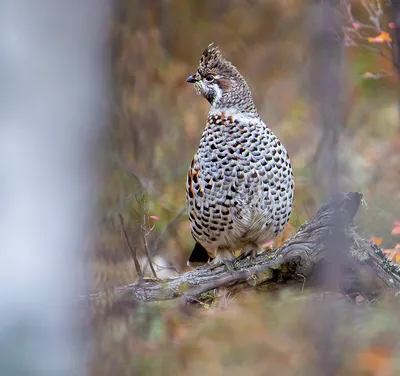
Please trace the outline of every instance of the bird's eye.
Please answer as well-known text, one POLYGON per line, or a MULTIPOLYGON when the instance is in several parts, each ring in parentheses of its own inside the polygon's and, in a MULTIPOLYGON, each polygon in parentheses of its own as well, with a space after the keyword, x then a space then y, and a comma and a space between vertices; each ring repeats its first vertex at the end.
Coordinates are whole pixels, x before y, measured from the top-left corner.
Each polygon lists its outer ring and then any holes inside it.
POLYGON ((208 82, 212 82, 214 80, 214 76, 210 74, 205 77, 205 78, 208 82))

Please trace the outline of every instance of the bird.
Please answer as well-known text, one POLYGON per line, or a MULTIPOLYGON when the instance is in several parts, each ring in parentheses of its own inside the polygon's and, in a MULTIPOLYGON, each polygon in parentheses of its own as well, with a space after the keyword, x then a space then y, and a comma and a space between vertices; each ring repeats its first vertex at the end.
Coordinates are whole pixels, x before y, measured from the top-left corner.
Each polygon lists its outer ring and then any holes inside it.
POLYGON ((222 263, 231 271, 236 257, 250 256, 252 260, 263 249, 263 245, 273 239, 282 232, 292 213, 294 190, 294 179, 290 159, 287 151, 279 139, 263 121, 257 111, 247 82, 232 63, 223 57, 218 47, 211 42, 202 53, 196 73, 187 78, 186 82, 194 84, 197 93, 206 98, 210 105, 210 109, 197 151, 192 159, 187 175, 186 190, 187 213, 189 218, 191 233, 196 243, 188 262, 189 267, 210 262, 218 265, 222 263))

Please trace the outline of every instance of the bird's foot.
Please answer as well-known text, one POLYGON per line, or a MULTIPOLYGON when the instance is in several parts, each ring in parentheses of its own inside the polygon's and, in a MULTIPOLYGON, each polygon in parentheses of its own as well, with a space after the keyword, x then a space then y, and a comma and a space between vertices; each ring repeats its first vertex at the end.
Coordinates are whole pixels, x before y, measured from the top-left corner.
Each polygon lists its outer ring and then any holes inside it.
POLYGON ((211 270, 216 269, 216 268, 224 265, 229 273, 233 273, 235 269, 234 260, 235 260, 234 255, 230 252, 218 252, 216 257, 211 261, 211 264, 210 268, 211 270))
POLYGON ((251 244, 246 246, 241 254, 236 258, 235 263, 236 263, 249 257, 249 260, 252 265, 259 251, 262 251, 262 248, 254 244, 251 244))
POLYGON ((210 264, 210 270, 213 270, 219 267, 224 266, 225 266, 227 270, 229 273, 233 273, 236 268, 235 267, 234 261, 229 260, 225 259, 226 260, 219 260, 218 262, 214 262, 214 259, 210 264))
POLYGON ((228 260, 226 258, 223 262, 222 260, 222 264, 224 264, 228 272, 231 274, 235 271, 236 268, 235 267, 234 261, 228 260))

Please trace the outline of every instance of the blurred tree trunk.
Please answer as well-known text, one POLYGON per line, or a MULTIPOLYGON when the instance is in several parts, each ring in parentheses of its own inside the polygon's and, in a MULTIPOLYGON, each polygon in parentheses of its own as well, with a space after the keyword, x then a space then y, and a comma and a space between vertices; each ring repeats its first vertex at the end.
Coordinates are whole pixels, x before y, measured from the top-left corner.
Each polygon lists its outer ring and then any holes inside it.
MULTIPOLYGON (((314 0, 310 10, 311 40, 311 93, 314 103, 316 122, 321 128, 321 137, 315 154, 313 166, 313 176, 315 184, 323 191, 326 196, 331 196, 340 190, 340 180, 338 160, 338 145, 342 120, 341 95, 343 95, 342 88, 342 70, 344 59, 344 45, 341 38, 342 26, 338 17, 340 4, 340 0, 314 0)), ((315 323, 316 334, 315 341, 316 346, 319 350, 319 368, 322 375, 333 375, 337 373, 338 365, 333 343, 333 335, 338 317, 328 302, 315 307, 318 315, 321 319, 315 323)), ((324 241, 327 249, 327 256, 322 265, 319 277, 320 284, 331 291, 336 291, 343 279, 343 269, 346 264, 346 259, 344 253, 345 239, 342 233, 335 237, 326 237, 324 241)), ((332 229, 340 227, 341 217, 334 214, 332 221, 332 229)))
MULTIPOLYGON (((400 80, 400 0, 391 0, 389 8, 390 10, 390 18, 393 23, 395 27, 392 32, 393 46, 393 59, 396 71, 398 76, 398 80, 400 80)), ((398 98, 399 123, 399 129, 400 127, 400 85, 398 85, 398 90, 397 94, 398 98)))
POLYGON ((0 198, 1 204, 0 229, 0 376, 77 376, 85 374, 83 349, 79 342, 76 296, 81 289, 80 276, 83 239, 92 215, 94 174, 93 145, 98 145, 101 129, 107 118, 104 108, 106 89, 105 79, 108 73, 106 40, 108 31, 110 3, 106 0, 58 1, 0 0, 0 71, 2 83, 0 89, 1 106, 0 147, 0 198))
MULTIPOLYGON (((323 1, 315 0, 310 12, 312 29, 311 30, 311 62, 310 66, 311 72, 311 96, 314 102, 315 114, 315 122, 321 126, 321 138, 315 154, 313 168, 313 176, 315 184, 323 191, 326 196, 331 196, 340 191, 340 178, 338 162, 338 145, 340 134, 341 124, 343 120, 341 101, 342 89, 344 54, 344 45, 341 38, 342 26, 338 18, 340 1, 336 0, 323 1)), ((339 252, 341 239, 336 239, 335 244, 331 244, 331 249, 334 254, 324 277, 332 289, 340 277, 339 262, 339 252)))
POLYGON ((313 175, 314 181, 327 195, 331 195, 339 191, 340 183, 338 168, 338 159, 337 150, 342 120, 341 102, 340 98, 341 92, 343 57, 344 47, 340 40, 341 26, 338 20, 337 13, 339 1, 335 0, 325 1, 316 0, 310 11, 311 39, 311 63, 310 67, 311 89, 311 96, 314 102, 316 121, 321 127, 321 138, 315 154, 313 175))

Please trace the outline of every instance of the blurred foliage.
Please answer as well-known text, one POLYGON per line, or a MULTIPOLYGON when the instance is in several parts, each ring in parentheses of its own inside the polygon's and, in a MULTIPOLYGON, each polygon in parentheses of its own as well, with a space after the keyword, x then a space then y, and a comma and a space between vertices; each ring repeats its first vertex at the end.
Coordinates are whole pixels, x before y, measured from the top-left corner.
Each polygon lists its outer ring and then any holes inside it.
POLYGON ((165 303, 154 303, 140 304, 134 307, 130 305, 109 311, 106 320, 102 321, 102 329, 95 332, 93 342, 96 357, 93 367, 93 375, 205 375, 300 375, 317 376, 329 374, 327 368, 333 360, 336 375, 397 375, 400 370, 400 361, 398 356, 399 336, 399 305, 388 301, 370 302, 359 296, 356 305, 344 296, 333 294, 311 294, 288 290, 283 294, 272 296, 262 295, 252 292, 240 295, 234 299, 222 291, 212 306, 195 307, 165 303), (323 340, 329 340, 331 348, 325 353, 323 340), (332 327, 334 328, 330 338, 326 338, 325 333, 332 327))
MULTIPOLYGON (((158 257, 156 269, 160 277, 176 274, 169 265, 184 271, 193 244, 186 215, 180 215, 185 206, 185 182, 187 169, 198 144, 208 111, 208 102, 196 95, 192 86, 184 82, 197 68, 198 60, 205 46, 214 41, 225 56, 235 64, 248 81, 261 116, 285 144, 291 157, 295 176, 295 209, 283 240, 314 214, 325 194, 313 178, 313 158, 322 134, 310 90, 310 11, 311 1, 235 0, 119 0, 116 4, 115 18, 110 31, 110 44, 112 52, 114 92, 110 93, 113 115, 108 144, 102 156, 105 165, 96 226, 86 244, 87 262, 93 274, 91 291, 110 291, 105 299, 95 305, 93 323, 93 375, 181 375, 266 374, 293 375, 312 374, 318 345, 312 342, 312 314, 305 304, 287 295, 282 301, 251 294, 234 303, 228 297, 218 299, 215 307, 194 312, 189 308, 160 304, 114 306, 112 288, 134 282, 137 276, 131 256, 121 232, 118 212, 123 215, 127 231, 143 266, 146 257, 141 234, 146 233, 151 254, 158 257)), ((369 208, 359 216, 360 230, 368 237, 381 237, 385 248, 392 248, 397 239, 391 233, 393 221, 400 219, 400 167, 399 106, 396 98, 398 82, 395 76, 372 81, 364 77, 365 72, 378 72, 388 67, 388 61, 372 51, 349 48, 346 53, 342 100, 344 119, 339 147, 340 185, 343 190, 358 190, 364 193, 369 208)), ((369 307, 359 323, 354 317, 359 310, 353 308, 342 318, 345 335, 337 340, 340 375, 389 375, 399 368, 391 342, 399 318, 383 308, 369 307), (387 372, 372 372, 367 364, 380 363, 387 372), (356 335, 347 328, 362 325, 356 335)), ((354 14, 364 18, 361 2, 353 1, 354 14)))

